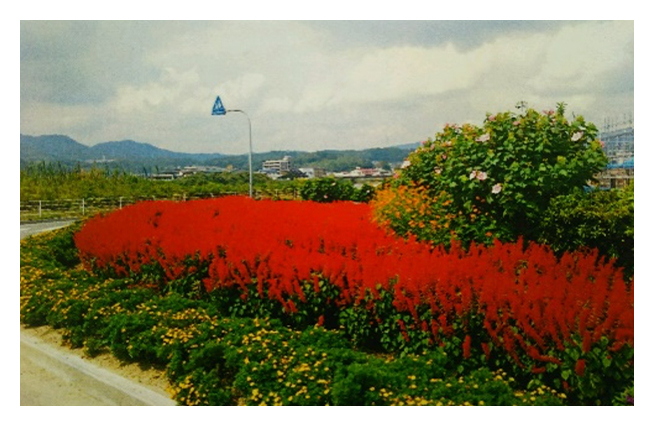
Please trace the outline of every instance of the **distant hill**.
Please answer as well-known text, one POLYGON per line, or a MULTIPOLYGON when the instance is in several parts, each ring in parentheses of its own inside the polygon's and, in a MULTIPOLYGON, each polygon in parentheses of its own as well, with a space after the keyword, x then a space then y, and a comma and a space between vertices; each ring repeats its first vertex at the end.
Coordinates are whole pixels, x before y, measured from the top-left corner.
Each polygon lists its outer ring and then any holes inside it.
POLYGON ((36 136, 21 135, 20 136, 20 156, 22 161, 30 162, 31 161, 68 161, 72 159, 84 160, 88 159, 89 147, 79 143, 67 136, 59 135, 36 136))
POLYGON ((161 149, 146 143, 141 143, 129 140, 123 141, 105 142, 93 146, 89 148, 89 152, 93 157, 98 158, 104 157, 114 159, 137 158, 179 157, 182 157, 186 154, 177 153, 172 151, 161 149))
POLYGON ((121 163, 132 163, 145 160, 148 164, 161 161, 164 166, 171 160, 179 160, 185 163, 201 162, 221 157, 221 154, 199 154, 181 153, 159 148, 147 143, 138 142, 131 140, 105 142, 90 147, 77 142, 68 136, 58 135, 31 136, 21 134, 20 138, 21 154, 21 164, 26 164, 32 162, 59 162, 65 164, 81 163, 99 161, 113 161, 121 163))
MULTIPOLYGON (((191 165, 210 165, 224 167, 231 166, 236 169, 247 169, 248 155, 195 154, 176 152, 159 148, 149 144, 131 140, 104 142, 90 147, 79 143, 67 136, 57 135, 32 136, 20 134, 21 152, 21 167, 33 162, 56 162, 66 165, 102 164, 108 167, 113 167, 136 172, 161 168, 180 167, 191 165)), ((340 171, 349 170, 355 167, 371 167, 375 165, 400 163, 420 143, 412 143, 393 147, 358 150, 327 150, 314 152, 292 151, 275 151, 253 154, 253 163, 255 168, 259 168, 263 160, 281 158, 286 155, 291 156, 295 167, 319 167, 329 171, 340 171)))
POLYGON ((413 143, 409 143, 395 146, 395 148, 403 149, 412 151, 416 149, 422 145, 422 142, 415 142, 413 143))

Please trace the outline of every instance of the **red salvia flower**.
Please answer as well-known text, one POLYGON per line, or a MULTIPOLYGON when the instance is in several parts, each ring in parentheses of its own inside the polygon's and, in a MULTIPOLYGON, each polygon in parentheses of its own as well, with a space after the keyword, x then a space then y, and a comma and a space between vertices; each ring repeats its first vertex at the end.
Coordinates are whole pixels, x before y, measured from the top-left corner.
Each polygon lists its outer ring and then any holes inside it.
MULTIPOLYGON (((520 363, 520 357, 529 356, 540 362, 561 362, 554 357, 541 355, 563 351, 566 344, 582 341, 582 350, 587 353, 603 335, 609 338, 611 351, 634 344, 634 282, 625 283, 620 269, 610 262, 599 261, 596 251, 566 253, 558 259, 546 246, 530 243, 525 250, 521 239, 515 243, 495 242, 493 246, 472 245, 467 252, 455 240, 449 250, 419 242, 413 237, 402 239, 390 234, 372 222, 370 205, 347 202, 329 203, 256 201, 242 196, 179 203, 164 201, 138 203, 110 214, 90 219, 74 237, 84 267, 89 270, 110 270, 119 277, 141 273, 144 264, 158 264, 163 272, 159 286, 193 272, 186 261, 189 257, 207 263, 208 271, 202 282, 208 292, 228 287, 239 289, 243 298, 256 297, 277 301, 289 314, 297 311, 297 304, 306 303, 309 291, 320 292, 320 279, 338 288, 338 297, 328 302, 340 307, 360 303, 367 293, 374 297, 365 306, 374 314, 379 287, 392 293, 394 309, 411 315, 412 324, 402 324, 401 333, 408 340, 407 326, 426 331, 438 343, 454 335, 456 322, 474 315, 482 319, 482 338, 520 363)), ((465 335, 463 345, 464 356, 470 356, 471 336, 465 335)), ((489 357, 488 343, 481 343, 484 353, 489 357)))
POLYGON ((463 353, 464 358, 467 359, 470 357, 471 351, 471 336, 467 334, 462 345, 463 353))

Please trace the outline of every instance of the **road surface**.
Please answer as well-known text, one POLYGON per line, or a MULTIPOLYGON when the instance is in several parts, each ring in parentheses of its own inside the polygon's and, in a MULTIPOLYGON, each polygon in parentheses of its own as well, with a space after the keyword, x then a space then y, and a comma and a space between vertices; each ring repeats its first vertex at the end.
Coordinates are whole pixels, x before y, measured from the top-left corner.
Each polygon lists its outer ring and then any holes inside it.
MULTIPOLYGON (((116 368, 107 368, 92 360, 84 359, 79 353, 56 344, 53 338, 45 339, 43 330, 24 329, 21 325, 20 342, 20 406, 90 406, 139 405, 162 406, 172 406, 177 404, 167 396, 160 382, 155 386, 137 382, 116 368)), ((66 226, 72 222, 57 222, 21 224, 21 239, 36 233, 44 232, 66 226)), ((52 330, 44 333, 54 333, 52 330)))

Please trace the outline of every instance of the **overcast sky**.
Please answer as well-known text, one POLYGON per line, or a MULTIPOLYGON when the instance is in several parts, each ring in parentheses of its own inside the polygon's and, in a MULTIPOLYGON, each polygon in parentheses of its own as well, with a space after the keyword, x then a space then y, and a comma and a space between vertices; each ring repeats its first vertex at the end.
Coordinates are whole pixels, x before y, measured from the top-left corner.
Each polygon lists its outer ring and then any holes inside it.
POLYGON ((247 152, 247 120, 242 114, 230 113, 223 117, 210 116, 216 95, 220 95, 227 109, 243 109, 252 120, 254 151, 286 150, 361 149, 421 141, 433 136, 447 123, 481 123, 487 113, 512 110, 520 100, 539 110, 555 108, 557 102, 566 102, 570 116, 573 112, 599 125, 606 119, 620 119, 634 112, 634 21, 169 21, 20 21, 20 132, 27 135, 64 134, 88 146, 107 141, 130 139, 176 151, 236 154, 247 152))

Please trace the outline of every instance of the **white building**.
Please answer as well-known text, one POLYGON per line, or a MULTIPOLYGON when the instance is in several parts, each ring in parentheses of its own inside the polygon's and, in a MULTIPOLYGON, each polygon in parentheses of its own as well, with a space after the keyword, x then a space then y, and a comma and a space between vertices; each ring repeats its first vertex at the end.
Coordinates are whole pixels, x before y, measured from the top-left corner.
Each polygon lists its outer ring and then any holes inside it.
POLYGON ((263 162, 262 167, 264 173, 277 174, 281 174, 284 172, 290 172, 292 164, 291 163, 291 157, 286 156, 282 159, 276 160, 267 160, 263 162))

